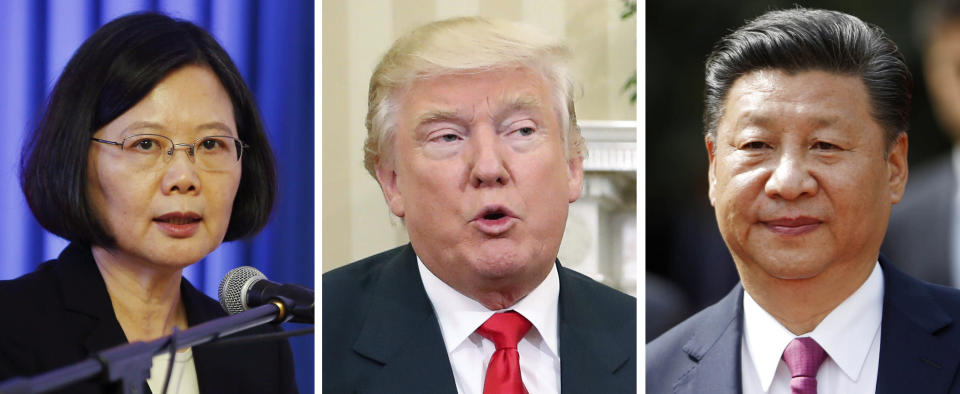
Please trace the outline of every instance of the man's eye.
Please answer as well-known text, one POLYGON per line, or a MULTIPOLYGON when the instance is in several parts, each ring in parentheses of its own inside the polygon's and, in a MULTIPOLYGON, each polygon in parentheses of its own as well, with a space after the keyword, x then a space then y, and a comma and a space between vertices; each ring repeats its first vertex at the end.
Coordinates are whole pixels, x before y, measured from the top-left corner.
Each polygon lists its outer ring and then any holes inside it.
POLYGON ((523 127, 516 130, 516 133, 520 135, 521 136, 528 136, 532 135, 535 131, 536 130, 532 127, 523 127))
POLYGON ((431 136, 428 141, 435 143, 451 143, 456 142, 462 140, 462 137, 456 133, 449 132, 447 133, 438 133, 431 136))
POLYGON ((839 149, 839 147, 833 144, 827 142, 819 141, 815 143, 814 144, 812 148, 822 150, 834 150, 839 149))
POLYGON ((745 144, 741 146, 741 149, 748 150, 757 150, 764 149, 769 147, 769 145, 764 142, 760 141, 753 141, 745 144))

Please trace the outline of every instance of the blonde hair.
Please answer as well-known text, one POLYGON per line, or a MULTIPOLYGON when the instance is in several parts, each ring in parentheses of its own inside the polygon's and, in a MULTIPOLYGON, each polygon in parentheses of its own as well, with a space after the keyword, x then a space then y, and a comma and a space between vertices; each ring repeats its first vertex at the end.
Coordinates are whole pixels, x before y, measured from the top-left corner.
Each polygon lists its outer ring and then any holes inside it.
POLYGON ((391 143, 395 128, 394 116, 398 108, 396 94, 414 82, 444 75, 480 72, 517 67, 525 68, 539 73, 551 88, 566 146, 567 157, 583 157, 586 153, 585 143, 576 120, 573 98, 574 88, 569 69, 570 51, 563 41, 528 26, 502 20, 477 17, 460 17, 429 23, 410 32, 398 39, 379 62, 370 80, 366 122, 367 136, 364 146, 364 164, 369 173, 376 178, 376 167, 383 158, 392 158, 391 143))

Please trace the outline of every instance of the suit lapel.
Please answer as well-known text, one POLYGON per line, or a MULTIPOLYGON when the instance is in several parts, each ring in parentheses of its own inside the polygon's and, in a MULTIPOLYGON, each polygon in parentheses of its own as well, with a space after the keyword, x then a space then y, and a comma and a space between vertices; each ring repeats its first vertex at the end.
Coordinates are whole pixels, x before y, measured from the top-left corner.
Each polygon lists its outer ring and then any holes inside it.
POLYGON ((741 384, 741 342, 743 318, 742 300, 743 290, 739 283, 734 289, 717 304, 703 311, 703 315, 700 323, 689 339, 681 348, 687 354, 689 362, 686 371, 674 385, 673 392, 678 394, 711 393, 740 393, 742 389, 741 384))
POLYGON ((353 347, 357 353, 382 365, 381 370, 359 391, 370 393, 395 392, 426 393, 456 393, 456 386, 437 318, 424 289, 417 267, 414 250, 409 245, 392 259, 387 262, 371 287, 372 291, 364 306, 367 311, 367 318, 353 347))
POLYGON ((126 343, 127 340, 118 322, 104 281, 97 268, 89 246, 73 242, 58 257, 60 263, 55 270, 62 293, 64 309, 74 313, 74 329, 87 329, 87 337, 83 345, 88 352, 93 353, 126 343))
MULTIPOLYGON (((55 270, 62 294, 62 302, 65 310, 73 313, 70 324, 71 329, 85 330, 87 335, 83 343, 84 348, 91 356, 98 352, 129 343, 116 317, 108 291, 88 245, 72 242, 58 257, 60 263, 55 270)), ((145 393, 152 393, 145 381, 140 389, 145 393)))
POLYGON ((559 331, 561 367, 561 390, 565 392, 593 392, 600 393, 615 392, 622 389, 616 386, 606 386, 614 383, 613 376, 620 373, 633 373, 625 369, 635 369, 636 344, 618 342, 615 338, 634 337, 637 328, 623 325, 623 317, 603 311, 604 305, 595 305, 580 295, 590 293, 580 288, 582 284, 571 277, 571 273, 557 263, 560 285, 558 327, 559 331), (624 335, 596 335, 600 332, 618 330, 633 331, 624 335))
POLYGON ((883 315, 881 325, 881 342, 877 389, 877 393, 930 392, 944 393, 949 391, 960 362, 960 352, 955 348, 945 344, 937 336, 938 331, 952 323, 952 318, 939 307, 928 290, 928 285, 907 276, 899 271, 881 257, 880 261, 884 272, 885 281, 883 315))

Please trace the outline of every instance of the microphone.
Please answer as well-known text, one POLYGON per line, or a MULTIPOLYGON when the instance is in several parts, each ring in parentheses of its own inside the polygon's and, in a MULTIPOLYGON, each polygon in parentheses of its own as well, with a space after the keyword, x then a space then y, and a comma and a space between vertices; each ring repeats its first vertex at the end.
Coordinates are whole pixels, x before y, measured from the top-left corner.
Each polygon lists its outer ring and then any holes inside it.
POLYGON ((292 315, 292 322, 313 324, 315 299, 313 290, 303 286, 294 284, 282 284, 268 280, 263 273, 252 267, 242 266, 231 270, 224 276, 219 285, 218 293, 221 306, 231 315, 274 301, 280 302, 285 310, 280 313, 283 315, 292 315))

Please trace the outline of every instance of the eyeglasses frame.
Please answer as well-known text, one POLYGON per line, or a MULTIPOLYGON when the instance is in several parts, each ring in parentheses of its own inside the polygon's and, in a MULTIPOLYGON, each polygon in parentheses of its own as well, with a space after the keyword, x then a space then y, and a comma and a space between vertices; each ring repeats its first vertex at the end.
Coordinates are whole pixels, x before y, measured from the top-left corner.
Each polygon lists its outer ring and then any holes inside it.
POLYGON ((129 139, 136 137, 146 136, 150 136, 163 138, 171 142, 171 147, 166 153, 167 158, 164 162, 170 161, 178 147, 183 147, 187 155, 191 162, 196 163, 196 146, 205 139, 213 137, 224 138, 229 138, 239 142, 240 149, 236 163, 240 162, 243 156, 243 151, 251 147, 238 138, 231 136, 221 135, 203 136, 197 138, 193 144, 183 143, 176 143, 170 138, 164 135, 148 133, 130 135, 118 141, 114 141, 92 137, 89 138, 92 141, 105 144, 119 146, 122 152, 123 150, 124 142, 129 139))

